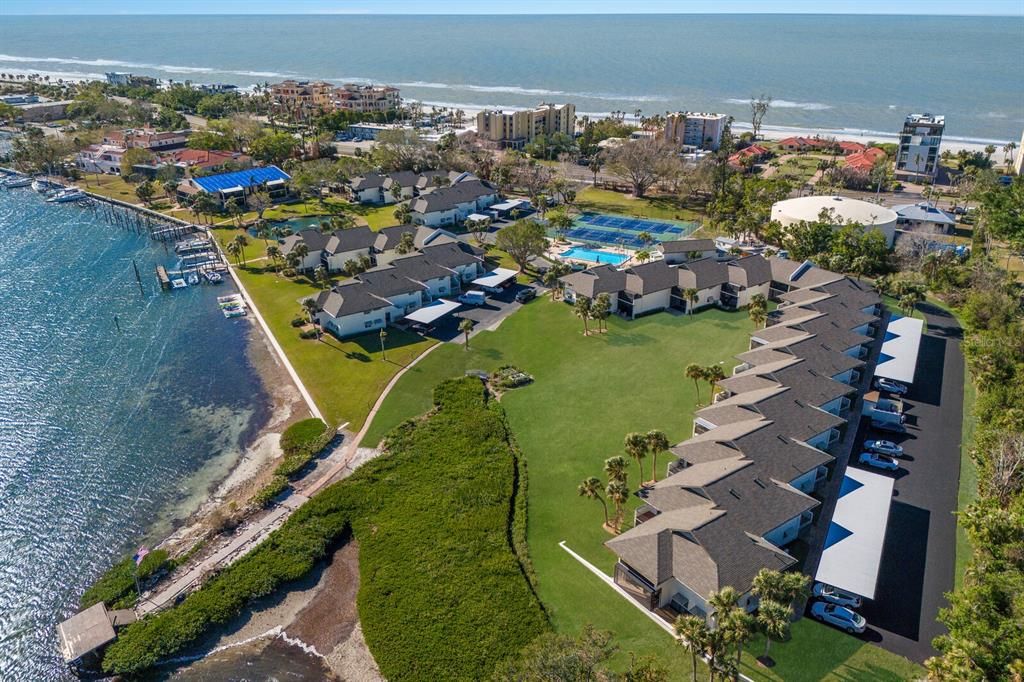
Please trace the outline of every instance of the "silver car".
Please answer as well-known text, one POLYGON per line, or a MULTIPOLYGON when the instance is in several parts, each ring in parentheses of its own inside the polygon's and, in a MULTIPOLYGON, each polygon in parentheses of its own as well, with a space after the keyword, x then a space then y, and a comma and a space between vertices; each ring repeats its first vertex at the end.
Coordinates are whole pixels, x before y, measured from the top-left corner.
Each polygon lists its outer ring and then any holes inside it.
POLYGON ((876 468, 891 471, 895 471, 899 469, 899 464, 893 458, 873 452, 862 452, 858 459, 859 463, 876 468))
POLYGON ((869 440, 864 443, 865 448, 870 451, 875 452, 893 457, 901 457, 904 453, 903 448, 891 441, 885 440, 869 440))
POLYGON ((861 598, 853 594, 841 590, 837 588, 823 583, 817 582, 813 587, 813 596, 837 605, 852 608, 859 608, 862 604, 861 598))
POLYGON ((868 625, 866 619, 848 608, 834 604, 821 601, 816 601, 811 608, 811 615, 821 621, 839 628, 849 633, 863 633, 868 625))

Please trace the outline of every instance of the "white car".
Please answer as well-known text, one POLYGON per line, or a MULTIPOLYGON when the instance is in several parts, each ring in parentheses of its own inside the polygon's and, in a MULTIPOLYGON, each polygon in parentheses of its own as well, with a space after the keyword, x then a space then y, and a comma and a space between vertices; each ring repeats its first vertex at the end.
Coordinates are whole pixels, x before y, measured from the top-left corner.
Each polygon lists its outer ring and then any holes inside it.
POLYGON ((870 452, 862 452, 858 458, 859 463, 884 470, 895 471, 899 469, 899 464, 892 458, 878 453, 870 452))
POLYGON ((845 607, 834 604, 818 601, 811 606, 811 615, 821 621, 839 628, 849 633, 863 633, 867 625, 867 621, 860 615, 845 607))
POLYGON ((852 608, 859 608, 862 603, 860 597, 823 583, 817 582, 812 589, 813 596, 837 605, 852 608))
POLYGON ((477 291, 468 291, 458 297, 458 301, 466 305, 477 306, 481 306, 486 304, 486 296, 483 292, 477 291))
POLYGON ((880 377, 875 379, 875 386, 877 389, 901 396, 908 392, 908 387, 902 383, 892 380, 880 377))
POLYGON ((892 457, 900 457, 905 453, 902 447, 888 440, 869 440, 864 443, 864 447, 870 451, 886 455, 892 457))

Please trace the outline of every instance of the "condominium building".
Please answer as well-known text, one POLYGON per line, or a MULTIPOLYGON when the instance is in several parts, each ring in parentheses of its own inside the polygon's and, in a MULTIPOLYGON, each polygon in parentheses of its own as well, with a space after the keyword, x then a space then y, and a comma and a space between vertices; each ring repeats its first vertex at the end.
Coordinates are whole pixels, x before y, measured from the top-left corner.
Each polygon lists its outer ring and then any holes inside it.
POLYGON ((334 109, 364 113, 393 111, 398 108, 401 102, 399 89, 391 86, 364 85, 348 83, 334 89, 331 93, 331 104, 334 109))
POLYGON ((670 144, 695 149, 718 150, 723 132, 727 123, 727 116, 723 114, 690 112, 677 112, 666 116, 664 131, 664 140, 670 144))
POLYGON ((917 182, 930 181, 936 177, 939 165, 939 153, 944 126, 944 117, 925 113, 923 114, 911 114, 906 117, 900 137, 896 160, 895 172, 897 179, 917 182))
POLYGON ((401 102, 399 89, 391 86, 365 85, 348 83, 339 87, 325 81, 303 81, 287 80, 270 86, 271 95, 276 105, 283 110, 297 113, 302 116, 315 111, 343 110, 363 113, 384 112, 397 109, 401 102))
POLYGON ((477 113, 477 132, 479 137, 503 147, 519 149, 540 135, 548 136, 559 133, 571 136, 575 133, 575 105, 570 103, 560 104, 541 103, 535 109, 510 111, 498 110, 487 110, 477 113))

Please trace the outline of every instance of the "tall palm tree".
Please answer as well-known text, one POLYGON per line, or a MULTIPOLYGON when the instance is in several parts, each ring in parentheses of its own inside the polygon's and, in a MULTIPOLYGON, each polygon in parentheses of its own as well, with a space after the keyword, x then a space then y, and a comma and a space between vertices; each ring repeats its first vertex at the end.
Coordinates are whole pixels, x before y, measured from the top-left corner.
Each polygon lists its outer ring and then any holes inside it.
POLYGON ((716 623, 721 623, 723 618, 727 616, 734 610, 739 608, 738 604, 740 596, 739 592, 731 586, 726 585, 717 591, 712 592, 708 599, 708 604, 713 610, 713 614, 716 623))
POLYGON ((787 587, 785 574, 780 571, 764 568, 757 573, 752 582, 752 592, 761 600, 769 600, 781 603, 786 600, 787 587))
POLYGON ((237 265, 241 266, 241 257, 243 253, 243 249, 239 243, 235 241, 230 241, 224 248, 228 255, 234 257, 237 265))
POLYGON ((686 288, 683 292, 683 296, 687 303, 687 314, 692 315, 694 307, 699 299, 699 291, 695 288, 686 288))
POLYGON ((314 323, 316 313, 320 310, 314 297, 308 297, 302 301, 301 305, 308 318, 310 323, 314 323))
POLYGON ((315 277, 317 282, 321 289, 328 289, 331 284, 331 280, 330 275, 327 269, 323 264, 315 270, 315 277))
POLYGON ((610 481, 620 481, 625 484, 627 479, 627 463, 625 458, 621 456, 614 456, 605 460, 603 470, 610 481))
POLYGON ((603 324, 604 331, 607 331, 607 325, 606 321, 610 314, 611 304, 611 299, 609 293, 601 293, 596 297, 592 306, 592 318, 598 322, 598 330, 600 333, 603 324))
POLYGON ((244 249, 248 244, 248 238, 243 234, 236 234, 231 243, 238 245, 238 255, 241 260, 240 264, 244 266, 246 262, 244 251, 244 249))
POLYGON ((615 505, 616 515, 615 526, 616 530, 621 530, 624 514, 624 506, 628 500, 629 496, 629 489, 623 481, 614 480, 609 482, 606 488, 605 493, 608 499, 615 505))
POLYGON ((461 320, 458 326, 459 332, 463 333, 465 342, 464 346, 467 352, 470 348, 469 336, 474 327, 474 322, 470 319, 466 318, 461 320))
POLYGON ((697 657, 704 652, 709 633, 708 627, 704 619, 692 614, 686 614, 678 616, 674 624, 674 631, 681 645, 685 647, 691 654, 692 680, 696 682, 697 678, 697 657))
POLYGON ((652 480, 657 483, 657 458, 660 453, 667 451, 670 447, 670 443, 665 433, 659 430, 650 430, 645 436, 648 451, 652 454, 652 480))
POLYGON ((709 403, 713 401, 714 396, 716 392, 715 389, 718 382, 724 380, 726 377, 724 371, 720 365, 712 365, 705 368, 704 367, 705 373, 704 379, 710 383, 711 393, 709 399, 709 403))
POLYGON ((589 331, 587 322, 591 315, 592 311, 592 307, 590 299, 579 295, 576 299, 574 307, 574 314, 583 321, 584 331, 584 336, 588 335, 589 331))
POLYGON ((601 494, 601 487, 600 480, 595 477, 588 477, 581 482, 577 487, 577 492, 579 496, 597 500, 602 504, 604 515, 604 525, 609 527, 609 517, 607 504, 601 494))
POLYGON ((704 369, 695 363, 691 363, 686 366, 684 372, 686 377, 692 379, 694 382, 696 392, 697 404, 700 404, 699 382, 704 376, 704 369))
POLYGON ((298 264, 304 267, 305 263, 305 260, 309 253, 309 248, 307 244, 303 243, 298 243, 293 249, 291 253, 295 254, 298 260, 298 264))
POLYGON ((627 434, 624 440, 624 447, 627 454, 636 461, 639 471, 639 484, 642 488, 644 481, 643 459, 646 457, 648 445, 644 434, 634 432, 627 434))
POLYGON ((763 309, 758 307, 750 306, 748 309, 748 314, 751 321, 755 326, 755 329, 761 329, 767 320, 767 312, 763 309))
POLYGON ((270 245, 266 247, 266 257, 270 260, 275 271, 276 274, 279 270, 278 265, 279 260, 281 257, 281 249, 276 245, 270 245))
POLYGON ((725 639, 736 647, 735 652, 735 659, 732 666, 732 674, 737 681, 744 646, 753 634, 756 627, 756 619, 740 608, 732 611, 721 625, 725 639))
POLYGON ((758 626, 765 636, 766 642, 764 658, 768 657, 771 643, 773 639, 778 640, 784 638, 789 629, 791 616, 791 609, 775 601, 765 600, 760 603, 756 619, 758 626))

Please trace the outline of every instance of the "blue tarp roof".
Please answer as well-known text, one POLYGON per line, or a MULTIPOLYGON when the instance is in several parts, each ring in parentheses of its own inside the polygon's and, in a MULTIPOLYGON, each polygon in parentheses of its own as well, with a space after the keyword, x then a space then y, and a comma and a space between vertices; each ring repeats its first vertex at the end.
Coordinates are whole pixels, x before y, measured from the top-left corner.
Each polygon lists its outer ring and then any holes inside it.
POLYGON ((194 178, 194 182, 202 189, 211 193, 241 186, 247 188, 267 182, 278 180, 291 180, 290 176, 282 170, 276 166, 267 166, 194 178))

